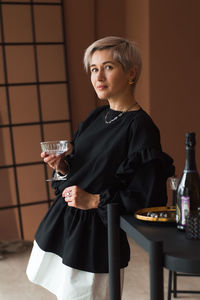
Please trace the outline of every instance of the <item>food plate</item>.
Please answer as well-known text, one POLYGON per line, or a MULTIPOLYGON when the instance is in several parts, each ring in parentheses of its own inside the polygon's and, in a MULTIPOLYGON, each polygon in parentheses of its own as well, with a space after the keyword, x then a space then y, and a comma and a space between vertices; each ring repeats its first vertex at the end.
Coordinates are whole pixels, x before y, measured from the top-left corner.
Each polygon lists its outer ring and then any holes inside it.
POLYGON ((144 221, 159 222, 176 222, 176 207, 174 206, 164 206, 160 207, 154 207, 141 209, 137 211, 136 210, 135 216, 136 218, 144 221))

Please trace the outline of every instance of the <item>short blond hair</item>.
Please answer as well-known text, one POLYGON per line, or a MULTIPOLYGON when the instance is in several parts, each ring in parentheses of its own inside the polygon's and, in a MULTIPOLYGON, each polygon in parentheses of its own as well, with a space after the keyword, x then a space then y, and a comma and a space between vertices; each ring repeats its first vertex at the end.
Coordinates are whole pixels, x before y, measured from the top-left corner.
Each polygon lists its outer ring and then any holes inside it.
POLYGON ((140 52, 138 48, 135 43, 123 38, 114 36, 110 36, 103 38, 96 41, 89 46, 86 50, 84 56, 84 66, 87 72, 88 72, 90 66, 92 55, 93 55, 95 51, 100 50, 110 49, 114 59, 120 63, 125 71, 127 71, 134 67, 136 68, 136 72, 135 83, 136 83, 140 75, 142 66, 142 62, 140 52))

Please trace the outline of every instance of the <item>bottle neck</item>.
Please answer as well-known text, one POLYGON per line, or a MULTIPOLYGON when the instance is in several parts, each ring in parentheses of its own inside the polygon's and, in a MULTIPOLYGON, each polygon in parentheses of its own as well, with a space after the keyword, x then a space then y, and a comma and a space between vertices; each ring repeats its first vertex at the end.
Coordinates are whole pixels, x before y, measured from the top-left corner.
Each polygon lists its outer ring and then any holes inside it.
POLYGON ((195 155, 195 151, 194 147, 187 147, 186 145, 186 158, 184 171, 195 171, 197 170, 196 166, 195 155))

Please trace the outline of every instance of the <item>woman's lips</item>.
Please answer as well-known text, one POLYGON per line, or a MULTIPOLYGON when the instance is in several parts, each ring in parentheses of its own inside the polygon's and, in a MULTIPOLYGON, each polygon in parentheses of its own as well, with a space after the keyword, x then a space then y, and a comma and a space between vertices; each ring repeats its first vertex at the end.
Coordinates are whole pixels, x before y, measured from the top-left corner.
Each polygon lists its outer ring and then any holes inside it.
POLYGON ((107 88, 107 86, 105 85, 101 85, 97 86, 98 91, 99 90, 103 90, 107 88))

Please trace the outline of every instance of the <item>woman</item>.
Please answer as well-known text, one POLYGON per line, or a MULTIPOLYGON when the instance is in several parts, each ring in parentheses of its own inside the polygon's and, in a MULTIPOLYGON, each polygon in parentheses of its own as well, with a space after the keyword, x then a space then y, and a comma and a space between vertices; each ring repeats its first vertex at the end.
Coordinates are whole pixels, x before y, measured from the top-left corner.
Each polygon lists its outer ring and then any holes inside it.
MULTIPOLYGON (((118 37, 106 37, 95 42, 85 51, 84 62, 86 70, 90 70, 92 84, 99 99, 107 99, 109 105, 100 107, 93 111, 84 122, 80 124, 77 132, 72 141, 72 151, 65 156, 56 157, 52 155, 41 154, 42 158, 54 169, 57 164, 59 172, 63 175, 69 174, 66 180, 52 183, 57 197, 38 229, 27 271, 30 280, 43 286, 56 295, 59 300, 104 300, 108 299, 108 267, 107 244, 107 227, 106 204, 113 202, 119 203, 122 213, 133 213, 140 208, 165 205, 167 201, 166 188, 166 180, 174 171, 171 158, 162 152, 159 131, 151 119, 138 104, 134 95, 134 90, 141 71, 141 60, 139 52, 135 45, 129 41, 118 37)), ((121 258, 120 263, 122 271, 127 265, 130 257, 129 247, 125 233, 121 230, 120 235, 121 248, 120 252, 121 258)))

